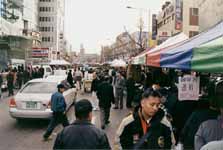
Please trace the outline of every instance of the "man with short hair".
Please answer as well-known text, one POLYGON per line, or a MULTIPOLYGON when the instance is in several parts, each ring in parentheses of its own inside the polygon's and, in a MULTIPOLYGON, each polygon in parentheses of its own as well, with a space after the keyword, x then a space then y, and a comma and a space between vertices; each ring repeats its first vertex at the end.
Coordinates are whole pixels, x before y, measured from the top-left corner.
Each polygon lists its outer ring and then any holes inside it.
POLYGON ((56 92, 52 95, 51 100, 51 110, 53 111, 53 115, 51 119, 50 124, 48 126, 47 130, 44 135, 43 137, 44 141, 51 139, 49 137, 57 125, 61 123, 65 127, 69 125, 69 123, 67 117, 65 113, 66 109, 66 104, 65 99, 63 95, 63 93, 65 90, 65 88, 63 84, 60 84, 56 87, 58 88, 58 92, 56 92))
POLYGON ((76 121, 72 124, 64 129, 63 131, 59 133, 54 144, 53 150, 54 149, 111 149, 109 143, 108 139, 105 133, 99 129, 97 129, 92 123, 91 125, 92 115, 92 105, 90 101, 85 99, 82 99, 75 104, 75 111, 76 121))
POLYGON ((104 80, 100 85, 99 83, 98 89, 97 96, 99 100, 100 114, 101 124, 101 128, 104 129, 105 129, 105 125, 109 124, 111 122, 109 121, 110 113, 111 103, 115 104, 113 89, 112 85, 108 82, 110 82, 110 79, 107 75, 104 79, 104 80))
POLYGON ((140 103, 140 106, 135 109, 133 113, 127 117, 123 119, 117 132, 116 140, 115 140, 117 148, 122 149, 170 149, 172 145, 171 138, 171 130, 168 124, 164 122, 164 111, 160 109, 161 99, 161 95, 158 91, 151 89, 144 91, 144 93, 142 99, 140 103))

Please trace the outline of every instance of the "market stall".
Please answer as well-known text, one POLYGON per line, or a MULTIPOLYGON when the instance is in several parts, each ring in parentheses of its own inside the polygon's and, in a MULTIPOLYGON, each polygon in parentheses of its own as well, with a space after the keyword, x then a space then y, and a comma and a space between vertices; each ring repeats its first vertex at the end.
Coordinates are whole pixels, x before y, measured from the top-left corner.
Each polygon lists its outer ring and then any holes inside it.
POLYGON ((184 42, 173 47, 157 50, 159 51, 151 51, 147 53, 147 65, 165 68, 173 68, 177 69, 190 70, 206 72, 223 72, 223 61, 222 57, 223 53, 223 45, 222 41, 223 31, 223 21, 212 28, 188 40, 184 41, 184 42))

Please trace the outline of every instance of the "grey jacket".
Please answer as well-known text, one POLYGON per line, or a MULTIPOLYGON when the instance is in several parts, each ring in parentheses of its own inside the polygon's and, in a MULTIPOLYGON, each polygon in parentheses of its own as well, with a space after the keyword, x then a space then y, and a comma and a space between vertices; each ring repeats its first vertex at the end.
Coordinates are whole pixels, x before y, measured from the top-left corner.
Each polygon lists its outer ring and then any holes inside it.
POLYGON ((116 90, 124 90, 125 86, 125 80, 122 76, 121 78, 116 78, 116 81, 115 86, 116 90))
POLYGON ((223 148, 223 139, 220 141, 216 141, 210 142, 201 148, 201 150, 222 150, 223 148))
POLYGON ((208 142, 221 140, 223 137, 223 128, 222 124, 223 120, 223 116, 219 116, 218 119, 209 120, 202 123, 199 128, 195 136, 194 144, 195 150, 200 150, 202 146, 206 145, 208 142))

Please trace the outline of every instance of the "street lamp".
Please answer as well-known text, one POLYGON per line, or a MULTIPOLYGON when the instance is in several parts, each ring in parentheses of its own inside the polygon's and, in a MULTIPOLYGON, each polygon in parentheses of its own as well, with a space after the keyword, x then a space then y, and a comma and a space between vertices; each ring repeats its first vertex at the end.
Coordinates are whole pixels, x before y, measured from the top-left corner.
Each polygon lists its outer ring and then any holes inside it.
POLYGON ((137 10, 144 11, 148 12, 148 34, 149 34, 151 30, 150 31, 150 27, 151 21, 150 23, 151 17, 150 18, 151 14, 151 10, 149 9, 141 8, 137 8, 129 6, 125 7, 128 9, 133 9, 137 10))

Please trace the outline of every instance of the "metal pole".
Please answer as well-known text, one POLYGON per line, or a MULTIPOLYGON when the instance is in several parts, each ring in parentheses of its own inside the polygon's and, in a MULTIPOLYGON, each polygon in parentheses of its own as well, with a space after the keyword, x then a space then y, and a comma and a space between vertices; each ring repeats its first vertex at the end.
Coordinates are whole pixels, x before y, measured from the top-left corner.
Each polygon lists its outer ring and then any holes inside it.
POLYGON ((151 16, 150 18, 151 14, 150 9, 148 9, 148 47, 150 47, 150 26, 151 20, 150 22, 151 18, 151 16))

